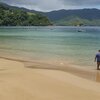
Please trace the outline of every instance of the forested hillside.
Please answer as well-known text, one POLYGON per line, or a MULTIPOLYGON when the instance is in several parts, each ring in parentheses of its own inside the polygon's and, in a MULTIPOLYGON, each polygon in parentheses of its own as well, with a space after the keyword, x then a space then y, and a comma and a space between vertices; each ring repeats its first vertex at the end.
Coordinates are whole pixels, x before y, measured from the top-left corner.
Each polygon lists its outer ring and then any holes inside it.
POLYGON ((19 8, 18 10, 16 6, 16 9, 11 6, 1 3, 0 4, 0 26, 42 26, 51 25, 51 24, 47 17, 40 14, 38 14, 30 12, 25 11, 19 8))

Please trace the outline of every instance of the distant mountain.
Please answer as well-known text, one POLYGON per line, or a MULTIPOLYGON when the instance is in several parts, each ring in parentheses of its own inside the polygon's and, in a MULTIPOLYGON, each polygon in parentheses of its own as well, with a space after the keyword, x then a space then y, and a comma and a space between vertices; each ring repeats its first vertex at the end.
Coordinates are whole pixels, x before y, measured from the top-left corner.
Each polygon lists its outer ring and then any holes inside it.
MULTIPOLYGON (((31 14, 32 16, 35 15, 39 15, 46 18, 46 21, 44 22, 42 20, 42 24, 43 22, 45 26, 46 25, 51 25, 51 23, 52 21, 52 24, 57 25, 61 25, 76 26, 82 26, 80 25, 89 26, 100 26, 100 10, 98 9, 92 8, 94 9, 81 9, 67 10, 63 10, 65 9, 55 11, 47 12, 43 12, 32 10, 31 10, 21 7, 10 6, 4 3, 0 3, 0 7, 4 7, 4 10, 6 7, 6 11, 8 8, 10 12, 11 10, 16 11, 18 10, 24 12, 28 12, 26 13, 30 16, 31 14)), ((40 22, 41 23, 41 22, 37 21, 38 22, 39 22, 38 24, 35 24, 31 23, 34 25, 39 25, 40 22)), ((35 21, 35 18, 34 19, 35 21)), ((36 20, 35 22, 36 23, 36 20)))
POLYGON ((4 3, 0 3, 0 26, 44 26, 51 25, 50 21, 49 20, 46 16, 42 15, 38 12, 36 13, 37 12, 32 10, 32 13, 31 10, 25 9, 26 8, 21 8, 13 6, 10 6, 4 3))
POLYGON ((43 14, 46 15, 54 24, 59 25, 100 25, 100 10, 98 9, 78 9, 76 10, 63 10, 53 11, 45 13, 43 14))

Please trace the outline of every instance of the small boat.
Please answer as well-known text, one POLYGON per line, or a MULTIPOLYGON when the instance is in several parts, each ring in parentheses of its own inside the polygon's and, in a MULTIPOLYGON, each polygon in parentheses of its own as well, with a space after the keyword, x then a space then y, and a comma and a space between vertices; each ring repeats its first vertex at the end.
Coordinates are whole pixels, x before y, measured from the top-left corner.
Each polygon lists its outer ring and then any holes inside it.
POLYGON ((80 30, 82 29, 78 30, 78 32, 84 32, 86 30, 80 30))
POLYGON ((78 30, 78 32, 82 32, 82 30, 78 30))

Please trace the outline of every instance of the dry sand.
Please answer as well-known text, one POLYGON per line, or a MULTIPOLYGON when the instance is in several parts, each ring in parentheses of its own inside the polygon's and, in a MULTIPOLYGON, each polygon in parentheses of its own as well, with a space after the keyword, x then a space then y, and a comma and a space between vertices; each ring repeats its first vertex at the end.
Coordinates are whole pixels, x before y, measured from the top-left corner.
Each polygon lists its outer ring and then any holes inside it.
POLYGON ((0 59, 0 100, 100 100, 100 83, 99 83, 85 79, 75 76, 66 72, 54 70, 39 69, 35 69, 29 68, 24 67, 24 64, 19 62, 2 59, 0 59))

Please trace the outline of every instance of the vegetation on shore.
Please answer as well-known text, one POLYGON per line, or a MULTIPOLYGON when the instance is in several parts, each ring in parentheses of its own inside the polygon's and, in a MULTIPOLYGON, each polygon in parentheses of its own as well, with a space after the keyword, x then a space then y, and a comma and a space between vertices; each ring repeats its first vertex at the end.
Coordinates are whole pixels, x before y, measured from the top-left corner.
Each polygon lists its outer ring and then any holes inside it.
POLYGON ((83 19, 79 17, 74 17, 74 15, 72 19, 70 16, 69 20, 67 17, 56 21, 52 21, 55 23, 53 24, 64 26, 100 26, 100 19, 95 19, 91 20, 87 19, 83 19))
POLYGON ((48 18, 47 17, 40 14, 33 13, 31 12, 27 12, 20 9, 16 9, 10 8, 11 7, 4 4, 0 3, 0 26, 42 26, 51 25, 51 24, 48 18))

